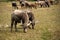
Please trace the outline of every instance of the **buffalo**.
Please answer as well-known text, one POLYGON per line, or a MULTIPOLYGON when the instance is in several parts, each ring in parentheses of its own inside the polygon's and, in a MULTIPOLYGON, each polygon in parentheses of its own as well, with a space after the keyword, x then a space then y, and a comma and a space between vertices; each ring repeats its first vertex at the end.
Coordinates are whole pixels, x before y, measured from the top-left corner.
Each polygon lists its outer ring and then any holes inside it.
POLYGON ((12 3, 12 7, 13 7, 17 9, 18 9, 16 2, 13 1, 12 3))
POLYGON ((43 1, 38 1, 34 3, 38 6, 45 7, 50 7, 49 2, 43 1))
POLYGON ((23 30, 26 34, 27 31, 27 28, 30 28, 30 25, 32 25, 32 29, 34 29, 35 22, 34 15, 31 11, 27 11, 23 10, 25 11, 21 10, 14 10, 12 14, 11 15, 11 31, 12 33, 13 23, 15 26, 15 31, 17 31, 17 26, 16 28, 17 23, 22 23, 23 30))
POLYGON ((35 2, 34 4, 33 4, 27 1, 23 1, 20 3, 21 7, 32 8, 36 8, 35 2))
POLYGON ((30 3, 25 3, 25 6, 31 8, 35 8, 36 10, 36 7, 37 9, 36 4, 30 3))
POLYGON ((39 1, 34 3, 38 6, 45 7, 46 5, 45 1, 39 1))

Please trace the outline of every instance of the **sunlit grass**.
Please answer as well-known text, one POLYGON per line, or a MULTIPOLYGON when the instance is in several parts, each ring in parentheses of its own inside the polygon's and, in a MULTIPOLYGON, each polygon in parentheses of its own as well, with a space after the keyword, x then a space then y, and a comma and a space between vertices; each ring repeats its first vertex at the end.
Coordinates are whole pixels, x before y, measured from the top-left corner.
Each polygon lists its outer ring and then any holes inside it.
MULTIPOLYGON (((20 26, 19 28, 19 24, 18 27, 18 32, 15 32, 14 29, 12 33, 10 32, 10 28, 4 28, 6 27, 4 25, 8 24, 9 26, 10 24, 11 20, 10 22, 11 16, 12 11, 11 2, 7 2, 6 4, 6 2, 2 2, 1 4, 0 2, 0 25, 3 25, 4 26, 4 27, 0 28, 0 40, 60 40, 59 36, 60 38, 60 5, 51 5, 51 7, 49 8, 39 8, 35 9, 33 8, 32 10, 35 16, 35 20, 38 21, 35 26, 35 29, 34 30, 30 29, 29 28, 27 33, 23 33, 23 29, 19 29, 20 28, 23 28, 20 26)), ((20 8, 20 7, 19 6, 19 8, 20 8)))

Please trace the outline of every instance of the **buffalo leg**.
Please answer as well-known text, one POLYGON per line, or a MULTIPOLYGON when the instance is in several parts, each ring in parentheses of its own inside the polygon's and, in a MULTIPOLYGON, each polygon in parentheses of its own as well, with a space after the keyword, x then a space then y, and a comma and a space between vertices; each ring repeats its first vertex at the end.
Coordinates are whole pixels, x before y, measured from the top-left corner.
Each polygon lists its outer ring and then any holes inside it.
POLYGON ((49 3, 47 2, 45 2, 48 7, 50 7, 49 3))
POLYGON ((24 33, 28 32, 27 31, 27 27, 26 24, 24 20, 22 20, 23 28, 24 33))
POLYGON ((12 33, 13 25, 14 21, 12 19, 11 24, 11 31, 12 33))
POLYGON ((34 29, 35 23, 33 20, 31 24, 32 25, 32 29, 34 29))
POLYGON ((23 25, 23 30, 25 34, 27 31, 27 26, 26 25, 27 24, 23 25))
POLYGON ((41 3, 41 8, 43 6, 41 3))
POLYGON ((34 24, 32 24, 32 29, 34 29, 34 24))
POLYGON ((15 31, 17 31, 17 26, 16 28, 17 22, 16 20, 15 23, 15 31))
POLYGON ((28 32, 27 31, 27 27, 24 27, 24 33, 28 32))

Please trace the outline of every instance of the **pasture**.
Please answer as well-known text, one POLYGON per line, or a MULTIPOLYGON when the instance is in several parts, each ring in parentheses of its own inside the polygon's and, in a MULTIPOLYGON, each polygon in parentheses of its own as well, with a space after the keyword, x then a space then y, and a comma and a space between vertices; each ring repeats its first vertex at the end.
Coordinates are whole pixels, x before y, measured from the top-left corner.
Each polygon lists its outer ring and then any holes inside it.
MULTIPOLYGON (((17 26, 18 30, 18 32, 13 31, 11 34, 10 29, 11 17, 12 9, 11 2, 0 2, 0 40, 60 40, 60 3, 56 5, 52 5, 48 8, 49 7, 45 8, 39 8, 35 9, 33 8, 32 10, 35 16, 36 26, 35 24, 35 29, 34 30, 32 29, 28 29, 28 32, 26 33, 24 33, 22 28, 19 23, 17 26), (8 26, 9 26, 9 27, 8 28, 8 26)), ((21 9, 20 6, 19 9, 21 9)), ((24 8, 23 7, 23 9, 24 9, 24 8)))

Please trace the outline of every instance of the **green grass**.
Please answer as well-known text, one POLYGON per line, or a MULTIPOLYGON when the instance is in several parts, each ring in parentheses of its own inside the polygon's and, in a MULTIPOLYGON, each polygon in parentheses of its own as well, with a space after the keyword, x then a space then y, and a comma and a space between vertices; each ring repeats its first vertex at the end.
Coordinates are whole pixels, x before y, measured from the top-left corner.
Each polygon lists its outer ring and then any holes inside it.
MULTIPOLYGON (((10 22, 11 16, 12 11, 11 2, 0 2, 0 25, 3 25, 5 27, 1 27, 0 30, 0 40, 60 40, 60 4, 56 5, 51 5, 51 7, 49 8, 39 8, 35 9, 33 8, 32 10, 35 16, 35 20, 39 22, 37 24, 36 22, 35 29, 34 30, 30 29, 29 28, 27 33, 25 33, 23 31, 23 29, 19 29, 19 28, 23 28, 22 27, 18 25, 18 32, 15 32, 14 29, 12 33, 10 32, 10 28, 5 28, 6 23, 7 24, 10 25, 11 20, 10 22)), ((20 6, 19 9, 21 9, 20 6)))

